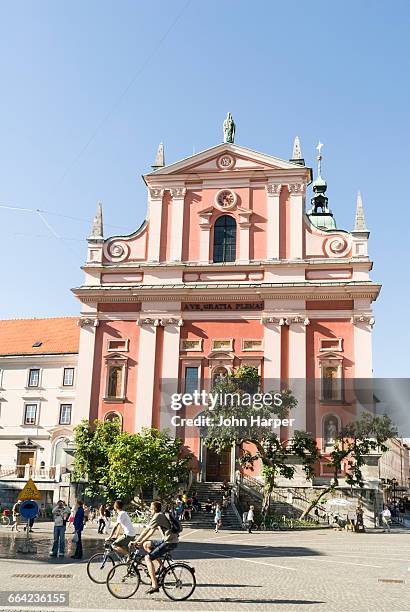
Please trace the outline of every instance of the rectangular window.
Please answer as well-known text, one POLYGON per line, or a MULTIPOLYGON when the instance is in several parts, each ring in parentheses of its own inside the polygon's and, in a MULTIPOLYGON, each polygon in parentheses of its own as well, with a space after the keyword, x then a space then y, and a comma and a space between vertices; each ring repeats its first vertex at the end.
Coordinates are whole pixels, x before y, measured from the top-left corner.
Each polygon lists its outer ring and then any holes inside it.
POLYGON ((28 387, 38 387, 39 385, 40 370, 35 368, 35 369, 29 369, 28 387))
POLYGON ((61 404, 60 409, 60 413, 59 424, 63 425, 67 425, 71 424, 71 420, 72 404, 61 404))
POLYGON ((63 381, 63 386, 73 386, 74 382, 74 368, 69 367, 71 368, 64 368, 63 381))
POLYGON ((37 412, 37 404, 26 404, 25 406, 24 419, 24 424, 29 425, 34 425, 36 424, 37 412))
POLYGON ((198 383, 199 367, 189 367, 191 366, 185 368, 185 381, 184 392, 186 393, 193 394, 198 388, 198 383))
POLYGON ((118 366, 114 365, 108 367, 108 377, 107 394, 108 398, 123 398, 123 376, 124 370, 123 366, 118 366))
POLYGON ((338 376, 338 368, 329 366, 323 368, 322 385, 322 396, 323 400, 328 401, 334 401, 341 400, 342 395, 341 380, 338 376))

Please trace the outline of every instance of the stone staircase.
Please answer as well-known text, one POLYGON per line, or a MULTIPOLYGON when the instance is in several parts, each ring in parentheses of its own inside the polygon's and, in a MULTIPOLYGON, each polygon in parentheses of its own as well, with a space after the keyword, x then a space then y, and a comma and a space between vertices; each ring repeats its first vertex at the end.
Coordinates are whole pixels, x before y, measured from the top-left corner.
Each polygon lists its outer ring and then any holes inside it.
MULTIPOLYGON (((206 482, 202 483, 193 483, 190 493, 195 491, 201 504, 201 512, 192 512, 191 520, 183 520, 182 523, 184 530, 193 529, 214 529, 214 515, 211 513, 206 513, 204 509, 206 500, 210 499, 213 503, 218 502, 222 503, 221 483, 217 482, 206 482)), ((238 530, 242 525, 230 502, 227 508, 223 509, 222 520, 222 529, 238 530)))

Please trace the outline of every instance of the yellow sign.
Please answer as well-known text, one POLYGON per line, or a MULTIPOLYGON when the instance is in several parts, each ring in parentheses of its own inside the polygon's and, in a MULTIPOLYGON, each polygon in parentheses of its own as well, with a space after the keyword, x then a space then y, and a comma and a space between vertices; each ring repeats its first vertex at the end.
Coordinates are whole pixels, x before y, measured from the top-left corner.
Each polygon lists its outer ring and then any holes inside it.
POLYGON ((27 500, 41 500, 41 494, 34 482, 31 478, 30 478, 25 486, 17 498, 22 501, 27 500))

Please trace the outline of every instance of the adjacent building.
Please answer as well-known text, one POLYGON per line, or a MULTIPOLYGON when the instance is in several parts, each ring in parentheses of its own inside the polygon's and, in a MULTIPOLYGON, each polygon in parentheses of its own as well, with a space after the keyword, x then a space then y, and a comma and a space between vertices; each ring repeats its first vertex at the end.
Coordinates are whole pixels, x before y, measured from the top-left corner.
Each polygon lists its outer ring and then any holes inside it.
MULTIPOLYGON (((2 504, 14 503, 18 493, 31 476, 41 491, 43 504, 50 504, 64 494, 69 483, 68 477, 73 456, 67 453, 73 440, 73 428, 82 418, 75 406, 77 387, 77 368, 79 344, 79 329, 76 317, 0 321, 0 499, 2 504)), ((88 418, 88 412, 82 416, 88 418)))

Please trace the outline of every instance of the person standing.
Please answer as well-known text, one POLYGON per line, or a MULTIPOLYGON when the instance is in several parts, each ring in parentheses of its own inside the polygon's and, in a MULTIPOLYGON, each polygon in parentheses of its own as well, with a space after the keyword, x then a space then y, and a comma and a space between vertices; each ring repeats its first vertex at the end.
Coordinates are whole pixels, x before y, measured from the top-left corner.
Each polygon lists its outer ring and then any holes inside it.
POLYGON ((78 499, 77 504, 77 509, 74 518, 73 524, 77 538, 76 549, 74 555, 70 558, 77 559, 82 559, 83 554, 82 541, 81 537, 84 526, 84 516, 83 501, 78 499))
POLYGON ((221 507, 219 503, 217 503, 215 507, 215 514, 214 518, 215 526, 215 533, 219 533, 218 532, 222 525, 222 512, 221 507))
POLYGON ((14 530, 17 532, 19 531, 18 527, 20 520, 20 501, 18 500, 14 505, 12 509, 12 515, 13 523, 11 529, 13 532, 14 530))
POLYGON ((252 533, 252 529, 254 525, 254 507, 255 506, 251 505, 247 514, 247 521, 248 533, 252 533))
POLYGON ((59 557, 64 557, 65 553, 65 534, 67 521, 70 513, 70 509, 66 505, 63 500, 59 500, 56 506, 53 508, 52 513, 54 521, 54 540, 50 556, 53 557, 57 557, 57 552, 59 557))
POLYGON ((387 531, 386 530, 385 528, 387 527, 388 534, 390 531, 391 513, 390 510, 387 505, 382 512, 382 522, 384 526, 383 532, 387 531))
POLYGON ((106 508, 105 504, 102 504, 99 509, 98 526, 98 532, 99 534, 103 534, 105 530, 106 522, 105 512, 106 508))
POLYGON ((109 505, 106 505, 105 510, 105 527, 104 532, 107 533, 110 528, 111 524, 112 509, 111 508, 109 505))

